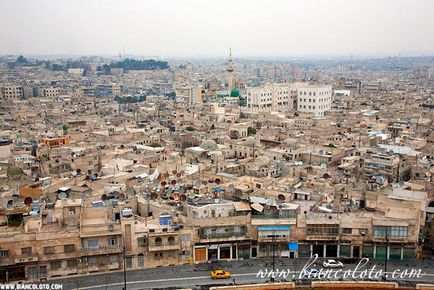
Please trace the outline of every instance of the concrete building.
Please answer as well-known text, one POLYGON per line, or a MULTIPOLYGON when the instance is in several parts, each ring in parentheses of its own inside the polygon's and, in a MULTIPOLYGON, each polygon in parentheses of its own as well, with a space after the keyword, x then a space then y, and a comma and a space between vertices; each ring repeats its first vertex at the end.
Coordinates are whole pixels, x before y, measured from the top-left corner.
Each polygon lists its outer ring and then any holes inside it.
POLYGON ((324 116, 325 112, 331 109, 332 101, 332 87, 328 85, 305 85, 297 88, 297 111, 299 112, 312 114, 316 116, 324 116))
POLYGON ((296 89, 291 86, 291 84, 281 83, 268 83, 261 87, 251 87, 247 88, 246 92, 247 96, 247 110, 253 112, 285 111, 291 111, 293 108, 293 104, 296 97, 296 89))
POLYGON ((4 85, 0 87, 1 94, 1 98, 4 100, 21 99, 23 96, 23 90, 22 86, 18 85, 4 85))

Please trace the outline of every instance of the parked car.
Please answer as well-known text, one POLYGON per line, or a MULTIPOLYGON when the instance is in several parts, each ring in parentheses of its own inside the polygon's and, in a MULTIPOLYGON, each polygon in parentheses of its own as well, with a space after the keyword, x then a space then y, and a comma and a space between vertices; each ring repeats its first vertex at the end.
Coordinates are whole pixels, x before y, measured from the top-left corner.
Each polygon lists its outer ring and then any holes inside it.
POLYGON ((226 271, 220 270, 215 270, 211 272, 211 278, 214 279, 225 279, 230 278, 230 273, 226 271))
POLYGON ((343 267, 343 263, 332 259, 331 260, 327 260, 323 262, 323 267, 328 268, 341 268, 343 267))

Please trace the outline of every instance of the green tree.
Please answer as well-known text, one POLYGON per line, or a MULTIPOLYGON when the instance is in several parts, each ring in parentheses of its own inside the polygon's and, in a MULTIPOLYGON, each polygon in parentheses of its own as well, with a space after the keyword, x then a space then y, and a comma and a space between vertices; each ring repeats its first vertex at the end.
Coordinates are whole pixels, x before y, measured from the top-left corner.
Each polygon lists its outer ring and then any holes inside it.
POLYGON ((255 135, 256 133, 256 128, 252 127, 248 127, 247 131, 248 135, 248 136, 255 135))

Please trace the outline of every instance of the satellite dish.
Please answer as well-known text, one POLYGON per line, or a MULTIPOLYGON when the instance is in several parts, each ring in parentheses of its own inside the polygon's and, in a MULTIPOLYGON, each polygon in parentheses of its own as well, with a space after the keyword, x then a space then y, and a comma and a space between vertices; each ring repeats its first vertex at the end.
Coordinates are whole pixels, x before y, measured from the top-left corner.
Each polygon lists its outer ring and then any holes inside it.
POLYGON ((183 171, 181 171, 180 174, 183 175, 186 173, 183 171))
POLYGON ((283 194, 279 194, 278 197, 279 200, 284 201, 285 200, 285 196, 283 194))
POLYGON ((9 208, 11 208, 13 205, 13 200, 9 200, 7 203, 6 207, 9 208))
POLYGON ((324 153, 324 151, 323 150, 319 150, 319 154, 323 155, 324 153))
POLYGON ((187 198, 187 196, 183 194, 180 196, 180 200, 183 201, 185 201, 187 198))
POLYGON ((177 173, 176 176, 176 177, 180 178, 181 177, 181 173, 177 173))
POLYGON ((68 197, 67 196, 65 192, 61 192, 58 194, 58 198, 60 199, 64 199, 68 197))
POLYGON ((171 183, 173 186, 176 185, 177 181, 176 180, 172 180, 171 183))
POLYGON ((122 192, 120 195, 119 193, 118 199, 122 201, 123 200, 125 200, 125 196, 122 192))
POLYGON ((208 183, 214 183, 214 180, 212 179, 210 179, 209 178, 208 183))
POLYGON ((202 183, 203 185, 207 185, 209 183, 207 181, 203 181, 202 183))
POLYGON ((193 185, 194 187, 199 188, 201 184, 200 182, 195 182, 193 185))
POLYGON ((108 198, 106 194, 103 194, 101 198, 103 200, 101 201, 106 201, 108 198))
POLYGON ((176 175, 177 174, 177 170, 173 170, 172 173, 174 175, 176 175))
POLYGON ((234 190, 235 188, 234 184, 231 184, 227 187, 231 190, 234 190))
POLYGON ((161 184, 163 187, 167 185, 167 182, 165 181, 161 181, 161 184))
POLYGON ((215 182, 217 185, 221 183, 221 181, 218 177, 217 179, 216 177, 215 182))
POLYGON ((33 199, 31 197, 27 197, 24 199, 24 203, 28 206, 32 204, 33 203, 33 199))
POLYGON ((185 193, 185 189, 183 188, 179 188, 178 192, 181 194, 184 194, 185 193))
POLYGON ((158 179, 154 179, 153 182, 155 185, 159 184, 160 182, 161 181, 157 178, 158 179))

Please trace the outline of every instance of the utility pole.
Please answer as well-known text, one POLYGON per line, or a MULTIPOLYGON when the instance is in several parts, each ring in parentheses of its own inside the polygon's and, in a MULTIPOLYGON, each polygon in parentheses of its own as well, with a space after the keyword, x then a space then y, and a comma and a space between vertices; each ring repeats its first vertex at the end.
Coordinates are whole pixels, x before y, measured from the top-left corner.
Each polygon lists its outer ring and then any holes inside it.
POLYGON ((384 228, 386 229, 385 236, 386 241, 386 245, 385 262, 384 273, 383 280, 387 281, 387 270, 388 254, 389 243, 388 232, 388 227, 384 228))
POLYGON ((273 273, 270 279, 272 283, 273 282, 275 281, 274 277, 275 273, 275 229, 273 229, 272 244, 272 268, 273 272, 271 273, 273 273))
POLYGON ((123 239, 123 269, 124 285, 123 290, 127 290, 126 272, 126 254, 125 239, 123 239))

